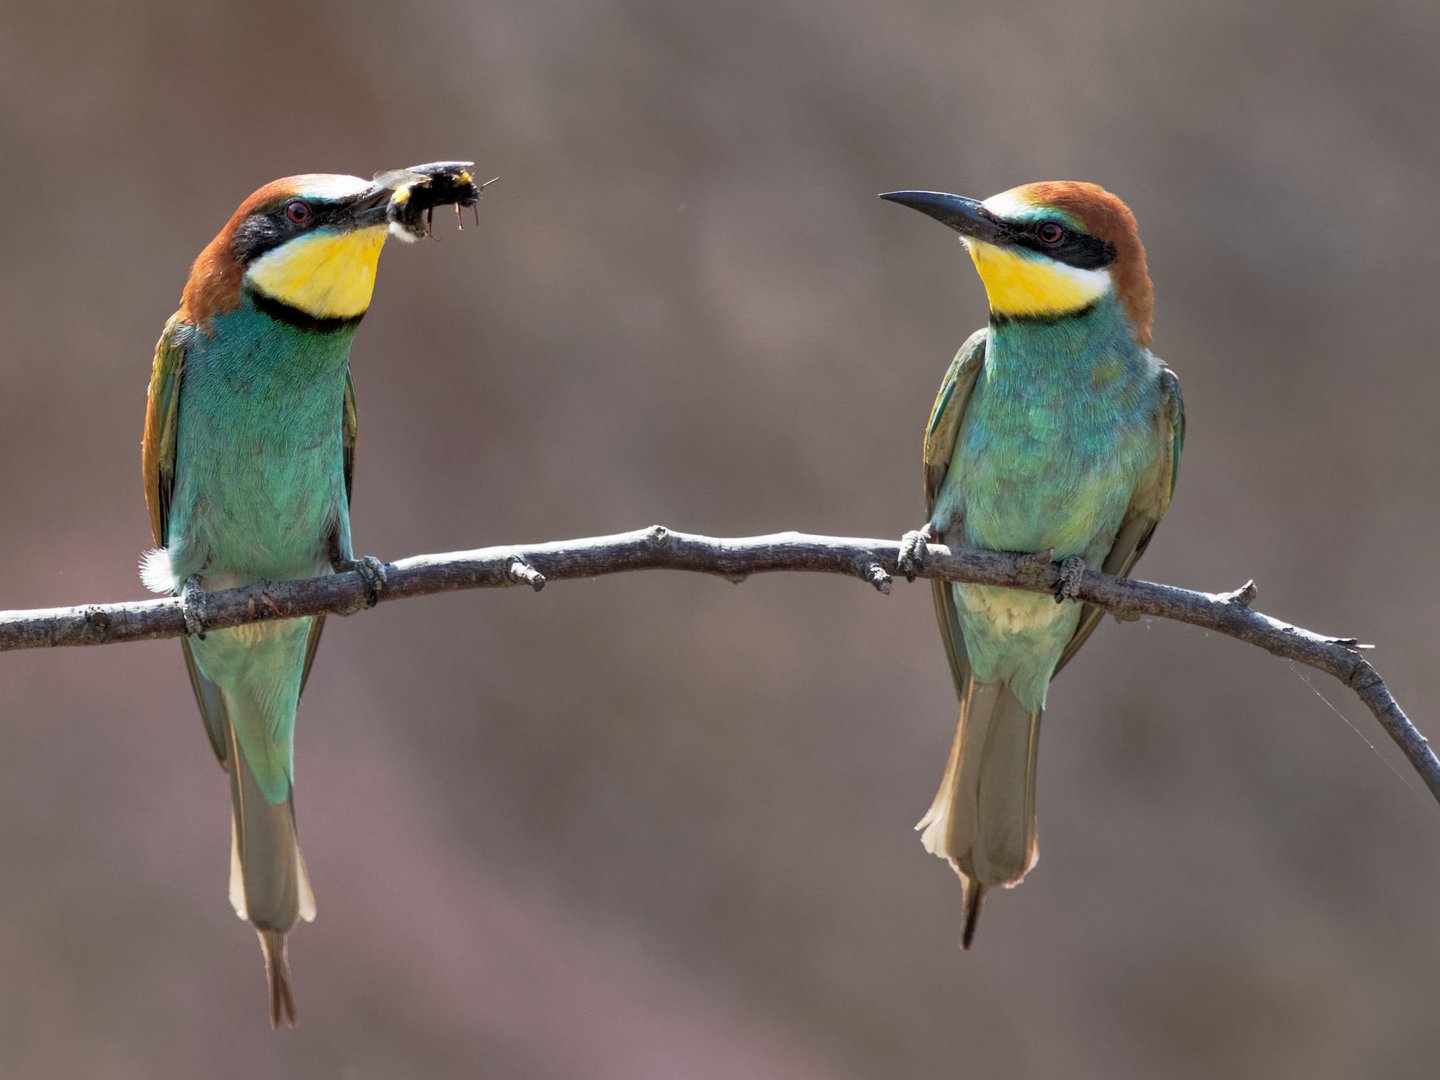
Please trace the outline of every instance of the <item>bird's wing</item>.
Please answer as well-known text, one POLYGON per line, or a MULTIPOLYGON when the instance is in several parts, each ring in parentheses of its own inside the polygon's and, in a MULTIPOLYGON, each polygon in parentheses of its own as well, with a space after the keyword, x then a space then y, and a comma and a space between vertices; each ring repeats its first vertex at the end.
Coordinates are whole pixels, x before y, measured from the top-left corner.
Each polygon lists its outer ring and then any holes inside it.
MULTIPOLYGON (((167 546, 171 498, 174 489, 180 394, 187 348, 195 328, 181 320, 178 312, 166 323, 156 348, 149 388, 146 418, 142 444, 142 470, 153 541, 159 547, 167 546)), ((221 697, 215 685, 203 676, 196 665, 188 639, 183 639, 182 646, 187 669, 212 748, 222 766, 227 764, 228 726, 221 697)))
POLYGON ((352 497, 355 453, 358 436, 358 420, 352 376, 347 368, 345 387, 342 406, 342 458, 347 504, 352 497))
MULTIPOLYGON (((1127 575, 1144 552, 1158 523, 1170 504, 1178 472, 1184 436, 1183 402, 1178 379, 1172 370, 1162 365, 1160 376, 1161 392, 1161 407, 1157 421, 1161 437, 1160 450, 1151 466, 1142 476, 1134 491, 1112 548, 1099 569, 1106 573, 1119 576, 1127 575)), ((1056 665, 1056 674, 1060 671, 1090 635, 1104 614, 1103 608, 1085 605, 1075 632, 1056 665)))
MULTIPOLYGON (((351 373, 347 369, 342 408, 342 423, 341 436, 342 464, 347 504, 352 497, 355 453, 358 436, 358 416, 351 373)), ((325 615, 314 617, 307 640, 307 647, 300 688, 302 695, 309 675, 325 624, 325 615)))
POLYGON ((142 470, 154 544, 161 547, 167 544, 170 501, 174 486, 178 411, 184 360, 190 334, 194 332, 189 325, 181 321, 178 312, 166 324, 156 347, 149 387, 146 419, 142 442, 142 470))
MULTIPOLYGON (((927 518, 933 511, 949 469, 962 420, 985 357, 987 330, 981 329, 967 339, 952 361, 939 390, 927 425, 923 448, 923 461, 927 518)), ((948 582, 934 581, 932 587, 938 622, 956 686, 957 695, 963 698, 970 668, 951 588, 948 582)))

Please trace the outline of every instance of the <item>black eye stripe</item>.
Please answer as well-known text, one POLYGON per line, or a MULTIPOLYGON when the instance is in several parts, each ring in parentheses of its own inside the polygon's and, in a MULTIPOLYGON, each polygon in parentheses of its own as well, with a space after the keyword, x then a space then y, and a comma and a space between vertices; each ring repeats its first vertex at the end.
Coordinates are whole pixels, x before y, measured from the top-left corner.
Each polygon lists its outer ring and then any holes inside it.
POLYGON ((353 226, 353 217, 349 204, 327 203, 289 197, 265 211, 252 214, 238 227, 232 244, 237 260, 244 266, 296 236, 327 225, 339 225, 342 229, 353 226), (292 223, 287 216, 288 206, 297 201, 304 201, 311 213, 302 223, 292 223))
POLYGON ((1038 252, 1052 259, 1080 269, 1100 269, 1115 261, 1116 253, 1114 245, 1065 226, 1065 236, 1057 243, 1047 243, 1040 238, 1039 231, 1042 226, 1053 222, 1053 218, 1031 223, 1006 222, 1010 243, 1038 252))

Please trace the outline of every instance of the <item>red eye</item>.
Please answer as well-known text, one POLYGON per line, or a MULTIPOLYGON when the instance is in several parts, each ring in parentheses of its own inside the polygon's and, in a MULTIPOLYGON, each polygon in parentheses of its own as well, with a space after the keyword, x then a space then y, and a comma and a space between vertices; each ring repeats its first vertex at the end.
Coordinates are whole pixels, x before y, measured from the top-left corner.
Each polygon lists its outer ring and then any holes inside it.
POLYGON ((1058 223, 1051 221, 1041 223, 1037 229, 1037 235, 1042 242, 1049 245, 1058 244, 1065 236, 1065 229, 1058 223))
POLYGON ((285 208, 285 215, 289 222, 296 225, 301 225, 309 221, 311 214, 311 208, 304 202, 297 199, 288 203, 285 208))

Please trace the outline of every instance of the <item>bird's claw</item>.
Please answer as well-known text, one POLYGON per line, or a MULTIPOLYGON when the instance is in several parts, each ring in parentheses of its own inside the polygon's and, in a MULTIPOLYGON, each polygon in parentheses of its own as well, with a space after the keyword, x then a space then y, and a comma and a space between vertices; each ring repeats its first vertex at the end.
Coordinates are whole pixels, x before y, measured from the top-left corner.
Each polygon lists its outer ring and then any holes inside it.
POLYGON ((913 582, 924 563, 927 545, 935 539, 934 526, 928 522, 919 529, 906 532, 900 540, 900 550, 897 560, 896 572, 904 576, 908 582, 913 582))
POLYGON ((1057 604, 1066 600, 1079 601, 1079 587, 1086 569, 1084 559, 1078 556, 1070 556, 1061 561, 1059 568, 1059 576, 1055 590, 1055 599, 1057 604))
POLYGON ((205 636, 206 610, 206 595, 200 584, 197 576, 192 576, 186 580, 180 596, 187 635, 203 640, 205 636))
POLYGON ((367 595, 367 607, 374 607, 379 601, 383 589, 387 582, 387 573, 383 562, 375 556, 366 555, 356 559, 343 560, 335 564, 334 569, 338 572, 357 572, 365 582, 367 595))

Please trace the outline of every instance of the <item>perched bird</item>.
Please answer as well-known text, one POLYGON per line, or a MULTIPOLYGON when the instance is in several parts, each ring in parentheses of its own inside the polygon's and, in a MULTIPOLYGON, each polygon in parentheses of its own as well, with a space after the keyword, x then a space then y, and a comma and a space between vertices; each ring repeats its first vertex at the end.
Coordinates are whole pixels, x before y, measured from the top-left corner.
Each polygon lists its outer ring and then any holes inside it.
POLYGON ((384 575, 379 560, 353 556, 348 512, 358 423, 348 361, 352 338, 370 303, 380 252, 388 233, 409 240, 425 234, 436 203, 473 206, 479 194, 465 163, 446 162, 383 174, 375 183, 344 175, 303 175, 273 181, 247 198, 195 261, 178 310, 166 323, 154 356, 142 450, 145 491, 156 548, 142 560, 142 581, 153 591, 184 596, 189 635, 183 642, 186 665, 212 747, 229 776, 232 804, 231 903, 259 934, 267 970, 272 1025, 296 1022, 284 938, 299 919, 313 920, 316 905, 297 841, 293 801, 293 738, 297 705, 323 628, 323 617, 257 623, 204 633, 203 591, 354 569, 365 574, 375 600, 384 575))
POLYGON ((963 946, 970 946, 983 897, 990 887, 1017 885, 1036 860, 1035 791, 1039 727, 1050 681, 1094 630, 1102 610, 1072 601, 1085 567, 1126 575, 1140 557, 1172 498, 1185 426, 1179 385, 1174 373, 1150 352, 1153 297, 1145 256, 1131 211, 1116 196, 1089 182, 1043 182, 1018 187, 981 201, 948 194, 905 190, 880 196, 935 218, 959 233, 982 279, 989 300, 990 324, 967 339, 947 371, 928 421, 922 450, 928 521, 904 539, 901 570, 913 573, 931 539, 953 547, 1036 553, 1061 560, 1062 582, 1057 597, 971 584, 934 582, 934 601, 960 704, 958 725, 938 793, 918 826, 926 849, 949 862, 963 882, 963 946))

